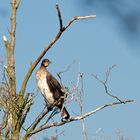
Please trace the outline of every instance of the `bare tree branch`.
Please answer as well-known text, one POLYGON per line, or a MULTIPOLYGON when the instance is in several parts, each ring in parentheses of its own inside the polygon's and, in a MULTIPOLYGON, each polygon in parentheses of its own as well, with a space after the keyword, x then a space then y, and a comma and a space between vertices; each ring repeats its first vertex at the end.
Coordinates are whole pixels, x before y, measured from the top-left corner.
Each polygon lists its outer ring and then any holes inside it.
POLYGON ((77 17, 77 20, 84 19, 92 18, 96 18, 96 15, 91 15, 87 16, 81 16, 77 17))
POLYGON ((112 65, 106 72, 105 82, 104 83, 106 84, 109 78, 111 72, 116 66, 117 65, 112 65))
POLYGON ((22 114, 21 122, 20 127, 22 127, 24 123, 28 113, 30 110, 31 106, 33 103, 34 96, 28 93, 27 93, 25 98, 24 101, 23 107, 22 107, 24 110, 22 114))
POLYGON ((37 65, 46 53, 55 43, 60 37, 65 30, 76 20, 85 19, 91 18, 95 18, 96 16, 97 15, 85 16, 76 16, 69 21, 66 25, 66 26, 63 27, 62 23, 62 19, 60 10, 58 4, 56 4, 56 8, 58 13, 59 23, 60 23, 60 27, 59 31, 54 38, 49 44, 42 52, 38 57, 35 62, 31 65, 23 81, 20 93, 21 96, 23 96, 25 92, 27 84, 29 79, 32 74, 33 70, 35 69, 37 65))
MULTIPOLYGON (((34 131, 34 130, 36 127, 45 116, 47 114, 51 111, 45 106, 45 107, 42 112, 41 112, 30 126, 26 129, 25 128, 26 132, 26 133, 23 139, 24 140, 25 140, 29 137, 31 136, 31 132, 34 131)), ((49 120, 56 114, 57 114, 57 109, 54 109, 50 116, 48 118, 46 122, 47 124, 49 120)), ((54 103, 51 107, 52 108, 54 108, 56 104, 58 104, 61 100, 63 98, 67 98, 65 97, 66 95, 63 97, 61 98, 54 103)))
POLYGON ((112 65, 114 66, 110 67, 106 73, 106 76, 104 81, 99 79, 97 75, 92 74, 93 77, 102 84, 103 84, 103 85, 105 89, 106 94, 110 96, 111 96, 111 97, 116 99, 122 103, 125 103, 123 101, 116 96, 115 96, 110 93, 109 93, 108 89, 107 84, 110 74, 112 70, 116 65, 112 65))
POLYGON ((103 109, 109 107, 116 105, 118 105, 124 103, 130 103, 134 101, 135 100, 125 100, 121 102, 120 101, 118 102, 112 102, 96 108, 97 109, 95 109, 84 114, 83 115, 72 118, 69 119, 69 120, 61 122, 56 122, 48 124, 49 123, 47 123, 43 125, 38 128, 37 128, 33 131, 31 132, 30 136, 39 132, 45 129, 47 129, 53 127, 61 126, 68 123, 75 121, 78 121, 86 118, 92 115, 93 114, 94 114, 103 109))
POLYGON ((12 10, 11 17, 11 27, 10 36, 10 40, 9 42, 6 36, 3 36, 3 38, 5 45, 6 52, 7 58, 7 65, 8 77, 10 84, 11 91, 10 93, 11 95, 15 95, 16 93, 16 84, 15 69, 15 61, 14 56, 15 44, 16 40, 15 36, 16 32, 16 9, 17 11, 16 6, 16 0, 11 0, 11 12, 12 10))
MULTIPOLYGON (((47 114, 51 111, 47 109, 49 108, 45 107, 43 110, 34 121, 30 126, 28 129, 29 132, 33 131, 39 123, 45 116, 47 114)), ((61 98, 66 98, 66 94, 64 97, 62 97, 54 103, 51 107, 52 108, 54 108, 56 104, 57 104, 63 99, 61 98)), ((52 116, 53 116, 53 114, 49 115, 52 116)), ((49 119, 50 117, 49 117, 48 120, 51 120, 49 119)), ((52 118, 53 117, 51 117, 51 118, 52 118)), ((47 120, 47 122, 48 122, 48 121, 47 120)))
POLYGON ((60 82, 62 84, 61 74, 65 72, 69 71, 69 70, 71 67, 75 62, 75 60, 72 60, 74 61, 63 70, 57 73, 58 78, 59 76, 60 82))
POLYGON ((49 111, 50 110, 46 109, 46 106, 43 110, 38 116, 28 129, 28 131, 31 131, 35 129, 35 128, 42 119, 43 117, 44 119, 44 117, 49 111))
POLYGON ((2 130, 6 128, 8 119, 7 120, 8 116, 7 112, 5 112, 3 118, 2 119, 2 123, 0 125, 0 132, 1 134, 2 130))
MULTIPOLYGON (((81 115, 83 115, 83 99, 82 99, 84 92, 83 78, 83 75, 80 71, 80 62, 79 65, 79 73, 78 71, 79 75, 78 73, 79 78, 76 79, 80 79, 79 80, 81 84, 76 86, 80 86, 79 94, 77 95, 78 97, 78 102, 80 110, 81 115)), ((84 139, 84 140, 88 140, 88 138, 85 125, 85 119, 83 119, 81 120, 82 126, 82 132, 84 139)), ((77 83, 79 83, 78 81, 77 83)))
POLYGON ((56 7, 58 14, 60 27, 60 30, 63 30, 63 25, 61 13, 60 9, 58 5, 58 3, 56 3, 56 7))
POLYGON ((75 20, 86 19, 92 18, 96 18, 96 15, 91 15, 89 16, 76 16, 74 17, 65 25, 64 30, 66 30, 75 20))

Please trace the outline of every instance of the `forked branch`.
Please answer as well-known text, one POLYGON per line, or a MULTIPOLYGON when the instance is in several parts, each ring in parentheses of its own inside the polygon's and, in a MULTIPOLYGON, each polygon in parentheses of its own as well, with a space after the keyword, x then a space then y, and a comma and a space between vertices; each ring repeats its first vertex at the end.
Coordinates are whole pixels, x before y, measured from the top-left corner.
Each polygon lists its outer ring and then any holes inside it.
POLYGON ((107 83, 111 72, 112 70, 116 65, 113 65, 113 66, 109 68, 106 72, 106 75, 105 80, 100 80, 97 75, 92 74, 93 77, 102 84, 103 84, 103 85, 105 89, 106 94, 115 99, 116 99, 122 103, 125 103, 123 101, 116 96, 112 94, 108 91, 107 83))
POLYGON ((56 6, 56 7, 58 15, 60 26, 60 27, 59 31, 49 44, 42 52, 38 57, 34 63, 33 62, 29 69, 23 81, 20 93, 21 96, 23 96, 25 92, 27 84, 29 79, 32 74, 33 70, 35 69, 37 65, 41 60, 43 57, 47 52, 55 43, 60 37, 65 30, 76 20, 84 19, 95 18, 96 16, 97 15, 83 16, 76 16, 73 18, 63 27, 62 20, 62 18, 59 6, 58 5, 57 3, 56 6))
MULTIPOLYGON (((47 114, 51 111, 47 109, 49 108, 45 107, 43 110, 37 117, 27 130, 28 130, 28 133, 32 132, 36 127, 39 123, 45 116, 47 114)), ((66 98, 66 94, 64 97, 60 98, 60 99, 55 102, 54 103, 51 107, 53 109, 56 105, 57 104, 62 100, 62 98, 66 98)), ((51 114, 47 120, 49 120, 45 122, 48 122, 54 115, 53 116, 54 112, 57 112, 54 110, 52 114, 51 114), (51 118, 51 116, 52 116, 52 117, 51 118)))
POLYGON ((68 71, 69 71, 69 70, 71 67, 76 61, 74 59, 73 62, 70 64, 63 70, 57 73, 58 78, 60 79, 60 83, 62 84, 62 80, 61 75, 62 74, 68 71))

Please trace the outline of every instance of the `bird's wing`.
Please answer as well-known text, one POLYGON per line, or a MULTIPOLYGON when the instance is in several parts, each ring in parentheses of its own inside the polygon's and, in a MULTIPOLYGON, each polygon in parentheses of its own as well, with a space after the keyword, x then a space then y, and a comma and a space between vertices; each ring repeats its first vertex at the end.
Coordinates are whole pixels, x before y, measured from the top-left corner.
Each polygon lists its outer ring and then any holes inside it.
POLYGON ((47 82, 51 92, 54 94, 54 98, 57 99, 59 99, 62 95, 63 97, 65 93, 64 92, 62 89, 62 87, 58 81, 49 73, 48 73, 46 77, 47 78, 47 82))

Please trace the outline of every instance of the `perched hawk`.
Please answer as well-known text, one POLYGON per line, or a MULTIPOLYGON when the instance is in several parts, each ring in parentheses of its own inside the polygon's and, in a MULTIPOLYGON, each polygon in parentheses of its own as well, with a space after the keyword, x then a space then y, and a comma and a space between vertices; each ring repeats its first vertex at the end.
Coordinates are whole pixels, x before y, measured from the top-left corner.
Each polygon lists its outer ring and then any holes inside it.
POLYGON ((69 119, 70 116, 68 112, 64 106, 64 97, 66 93, 64 91, 62 87, 58 81, 46 70, 46 66, 47 68, 51 62, 47 59, 44 59, 42 62, 40 67, 38 71, 37 69, 36 75, 36 79, 38 87, 40 90, 45 99, 46 103, 47 101, 48 109, 52 109, 52 105, 53 107, 55 103, 55 106, 59 108, 61 112, 62 119, 69 119))

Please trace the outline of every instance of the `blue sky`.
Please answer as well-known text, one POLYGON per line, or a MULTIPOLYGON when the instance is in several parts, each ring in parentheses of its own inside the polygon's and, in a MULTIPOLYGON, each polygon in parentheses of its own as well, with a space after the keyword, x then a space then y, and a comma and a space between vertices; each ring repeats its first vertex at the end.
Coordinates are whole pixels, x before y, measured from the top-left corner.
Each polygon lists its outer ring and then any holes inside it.
MULTIPOLYGON (((70 88, 72 86, 71 82, 76 82, 78 71, 78 65, 80 62, 80 69, 83 74, 84 72, 84 98, 83 102, 84 112, 89 111, 99 106, 114 100, 107 96, 102 85, 90 75, 93 74, 98 74, 100 78, 104 78, 106 70, 111 66, 115 64, 117 65, 112 71, 108 82, 108 86, 111 93, 123 99, 133 99, 136 101, 132 104, 120 105, 106 109, 86 119, 85 123, 89 139, 92 139, 94 132, 100 128, 102 129, 98 134, 98 136, 109 136, 113 139, 116 134, 115 133, 117 129, 121 129, 126 137, 131 137, 137 140, 139 139, 139 134, 140 126, 137 124, 140 117, 139 105, 140 106, 139 98, 140 86, 139 88, 140 78, 139 74, 140 68, 140 47, 138 47, 140 44, 136 39, 128 39, 127 35, 121 31, 123 28, 119 26, 118 19, 114 17, 114 19, 104 8, 104 13, 102 10, 102 4, 100 7, 83 9, 82 3, 77 3, 73 0, 69 1, 58 1, 60 6, 63 18, 63 23, 66 24, 70 19, 76 15, 86 15, 97 14, 97 19, 92 19, 77 21, 69 28, 63 34, 60 39, 44 57, 48 58, 52 61, 52 65, 48 69, 52 74, 56 76, 56 73, 64 69, 75 60, 76 61, 68 72, 62 75, 63 83, 70 88)), ((17 14, 17 31, 15 56, 16 62, 16 70, 17 88, 19 92, 24 77, 30 65, 38 56, 41 52, 49 43, 58 31, 59 25, 57 14, 55 7, 55 1, 28 1, 26 0, 21 2, 21 4, 17 14)), ((7 30, 10 26, 10 2, 7 0, 1 0, 0 8, 4 12, 4 16, 0 15, 0 59, 5 61, 5 54, 4 45, 2 39, 3 35, 9 36, 7 30)), ((60 137, 61 140, 77 139, 81 140, 83 139, 82 134, 81 122, 73 122, 75 123, 68 124, 62 127, 58 128, 58 133, 65 132, 60 137)), ((26 127, 40 111, 43 107, 44 102, 42 97, 38 92, 32 110, 27 119, 26 127)), ((37 89, 35 79, 35 72, 34 72, 28 84, 27 92, 33 92, 37 93, 37 89)), ((49 136, 55 133, 56 128, 52 128, 36 135, 39 140, 48 133, 49 136)), ((75 102, 68 105, 67 107, 71 115, 74 116, 73 112, 78 113, 79 111, 75 102)), ((58 119, 61 116, 57 115, 58 119)))

